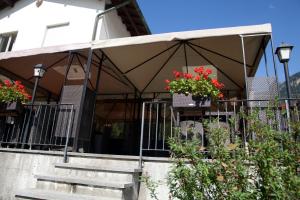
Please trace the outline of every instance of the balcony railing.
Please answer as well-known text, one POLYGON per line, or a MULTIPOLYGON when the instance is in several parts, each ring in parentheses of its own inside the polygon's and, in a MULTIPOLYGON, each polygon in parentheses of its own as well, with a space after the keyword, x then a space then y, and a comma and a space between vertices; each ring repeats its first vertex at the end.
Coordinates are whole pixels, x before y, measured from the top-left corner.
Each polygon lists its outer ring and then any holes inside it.
POLYGON ((1 147, 6 147, 48 150, 62 150, 67 151, 67 147, 71 145, 72 141, 70 139, 69 141, 72 128, 74 115, 74 106, 71 104, 39 104, 29 105, 29 104, 24 106, 23 112, 16 114, 2 114, 0 117, 0 143, 1 147))
POLYGON ((187 140, 194 138, 198 139, 201 146, 206 147, 209 141, 206 136, 207 132, 204 126, 205 123, 210 122, 210 126, 222 127, 227 129, 230 133, 228 140, 233 140, 238 137, 246 147, 248 141, 255 138, 255 133, 250 130, 249 121, 247 117, 254 114, 258 117, 260 121, 274 127, 277 131, 290 132, 292 131, 291 123, 295 122, 299 122, 300 104, 300 99, 280 99, 278 100, 223 100, 216 103, 210 108, 186 108, 176 109, 172 107, 170 102, 162 101, 151 101, 143 103, 142 112, 141 131, 140 154, 140 165, 141 165, 143 155, 158 156, 162 156, 168 154, 169 150, 168 143, 168 138, 177 137, 187 140))

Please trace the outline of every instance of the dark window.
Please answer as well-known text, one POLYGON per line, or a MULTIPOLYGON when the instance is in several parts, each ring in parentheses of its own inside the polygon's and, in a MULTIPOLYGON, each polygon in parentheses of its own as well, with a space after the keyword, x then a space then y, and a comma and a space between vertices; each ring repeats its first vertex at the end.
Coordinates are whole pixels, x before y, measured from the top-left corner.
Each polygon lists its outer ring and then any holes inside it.
POLYGON ((11 51, 15 42, 17 36, 17 32, 12 32, 14 33, 8 33, 0 34, 0 52, 4 52, 11 51))

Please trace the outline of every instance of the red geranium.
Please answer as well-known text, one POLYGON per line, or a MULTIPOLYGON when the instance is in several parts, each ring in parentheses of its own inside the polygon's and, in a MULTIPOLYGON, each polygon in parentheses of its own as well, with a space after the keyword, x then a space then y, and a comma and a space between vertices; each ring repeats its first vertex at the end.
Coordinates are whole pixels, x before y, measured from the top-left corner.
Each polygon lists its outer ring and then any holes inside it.
POLYGON ((8 80, 4 80, 4 85, 0 84, 0 102, 9 102, 20 101, 23 103, 24 103, 31 99, 31 97, 27 92, 24 85, 21 84, 21 81, 18 81, 12 82, 8 80))
POLYGON ((206 68, 206 69, 202 66, 199 67, 195 68, 194 71, 198 74, 194 76, 192 74, 186 73, 182 73, 175 70, 173 72, 175 79, 171 81, 167 79, 166 81, 167 85, 165 89, 169 91, 173 94, 174 93, 181 93, 186 95, 190 94, 198 96, 206 97, 219 98, 223 98, 223 95, 220 90, 225 86, 216 79, 209 78, 212 73, 212 71, 210 68, 206 68))

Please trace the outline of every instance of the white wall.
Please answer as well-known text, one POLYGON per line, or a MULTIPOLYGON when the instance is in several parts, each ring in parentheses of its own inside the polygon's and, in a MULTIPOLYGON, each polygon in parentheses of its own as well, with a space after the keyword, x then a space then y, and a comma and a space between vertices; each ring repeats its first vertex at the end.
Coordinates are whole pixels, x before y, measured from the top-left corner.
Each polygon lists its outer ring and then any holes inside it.
MULTIPOLYGON (((19 31, 14 45, 13 50, 18 50, 36 48, 42 47, 44 45, 49 46, 73 43, 79 43, 90 42, 91 40, 94 24, 95 16, 104 10, 105 4, 105 0, 86 0, 82 1, 76 0, 44 0, 43 4, 38 8, 36 5, 34 0, 23 0, 17 2, 13 8, 7 8, 1 11, 0 16, 0 33, 19 31), (54 26, 58 24, 69 24, 61 29, 57 29, 57 33, 51 33, 52 38, 44 38, 47 37, 47 26, 54 26)), ((121 19, 115 12, 110 14, 105 17, 105 26, 102 26, 102 20, 99 21, 98 30, 101 39, 130 36, 124 24, 122 24, 121 19), (106 33, 108 34, 100 34, 100 31, 106 33)))

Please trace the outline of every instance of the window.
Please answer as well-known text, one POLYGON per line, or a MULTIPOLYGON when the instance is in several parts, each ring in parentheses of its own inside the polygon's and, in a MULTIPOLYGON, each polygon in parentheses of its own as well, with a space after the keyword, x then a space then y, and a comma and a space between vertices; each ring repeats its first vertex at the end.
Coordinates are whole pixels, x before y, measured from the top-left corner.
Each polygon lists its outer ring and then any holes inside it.
POLYGON ((15 42, 17 36, 17 32, 13 32, 11 33, 6 33, 0 34, 0 52, 4 52, 11 51, 15 42))
POLYGON ((46 31, 44 36, 44 40, 43 41, 42 46, 51 46, 60 45, 68 43, 68 38, 67 34, 69 31, 69 22, 65 22, 67 23, 53 24, 55 25, 49 25, 46 27, 46 31))

